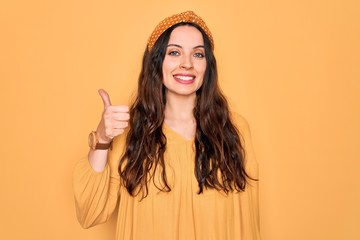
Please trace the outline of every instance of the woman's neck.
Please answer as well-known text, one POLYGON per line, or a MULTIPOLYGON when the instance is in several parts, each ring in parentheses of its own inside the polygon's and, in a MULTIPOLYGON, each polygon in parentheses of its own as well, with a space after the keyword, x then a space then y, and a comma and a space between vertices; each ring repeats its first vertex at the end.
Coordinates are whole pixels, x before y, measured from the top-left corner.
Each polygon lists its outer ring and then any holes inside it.
POLYGON ((186 96, 179 95, 167 94, 166 98, 165 115, 165 120, 176 121, 194 121, 193 110, 195 106, 196 95, 186 96))
POLYGON ((196 122, 193 114, 193 110, 195 106, 196 95, 195 94, 192 96, 187 96, 175 95, 167 96, 165 110, 165 118, 164 120, 165 124, 184 138, 190 140, 194 138, 196 130, 196 122))

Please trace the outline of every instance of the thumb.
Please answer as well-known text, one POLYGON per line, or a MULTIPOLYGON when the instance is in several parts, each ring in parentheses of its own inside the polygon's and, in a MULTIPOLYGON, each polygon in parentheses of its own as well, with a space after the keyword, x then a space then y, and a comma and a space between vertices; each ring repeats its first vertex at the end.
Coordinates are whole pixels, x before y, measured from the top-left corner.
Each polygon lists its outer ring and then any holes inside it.
POLYGON ((110 98, 107 92, 103 89, 99 89, 98 92, 102 99, 104 106, 104 108, 106 108, 112 105, 111 104, 110 98))

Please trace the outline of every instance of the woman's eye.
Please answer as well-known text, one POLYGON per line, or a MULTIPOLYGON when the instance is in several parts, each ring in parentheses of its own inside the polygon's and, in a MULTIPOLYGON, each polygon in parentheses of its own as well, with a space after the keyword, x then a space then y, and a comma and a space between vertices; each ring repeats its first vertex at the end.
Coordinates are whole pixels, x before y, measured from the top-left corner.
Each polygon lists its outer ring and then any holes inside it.
POLYGON ((195 53, 194 56, 198 58, 203 58, 204 56, 204 54, 199 52, 200 53, 195 53))
POLYGON ((170 51, 168 54, 172 56, 178 56, 181 54, 177 51, 170 51))

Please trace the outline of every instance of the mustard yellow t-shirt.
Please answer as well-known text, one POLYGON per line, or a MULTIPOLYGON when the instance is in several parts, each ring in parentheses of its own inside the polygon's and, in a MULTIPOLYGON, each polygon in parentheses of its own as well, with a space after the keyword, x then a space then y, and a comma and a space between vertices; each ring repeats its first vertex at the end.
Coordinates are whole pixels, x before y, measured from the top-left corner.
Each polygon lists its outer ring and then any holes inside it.
MULTIPOLYGON (((259 225, 258 200, 258 183, 251 180, 244 192, 225 194, 216 190, 205 189, 203 194, 198 194, 198 183, 194 174, 194 162, 195 156, 193 140, 187 140, 164 124, 163 130, 167 140, 167 149, 165 155, 168 182, 171 188, 171 192, 160 192, 150 180, 148 196, 140 201, 141 196, 135 197, 130 196, 126 190, 120 183, 120 178, 118 172, 118 163, 123 150, 125 139, 125 134, 114 139, 113 147, 108 156, 108 163, 104 171, 100 173, 93 171, 86 158, 81 160, 76 166, 74 172, 74 190, 78 220, 85 229, 107 221, 119 200, 119 208, 116 233, 116 240, 190 240, 194 239, 199 240, 260 240, 259 225)), ((246 153, 246 169, 250 176, 258 179, 258 168, 253 152, 248 124, 240 115, 234 115, 234 120, 241 134, 246 153)), ((161 187, 161 180, 159 175, 155 175, 154 181, 161 187)))

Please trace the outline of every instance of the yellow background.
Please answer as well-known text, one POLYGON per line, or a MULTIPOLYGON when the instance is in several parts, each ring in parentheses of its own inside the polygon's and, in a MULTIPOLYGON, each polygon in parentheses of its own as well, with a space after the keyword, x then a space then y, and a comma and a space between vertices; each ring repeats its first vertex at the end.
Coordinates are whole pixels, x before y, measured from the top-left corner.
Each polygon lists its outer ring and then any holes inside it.
POLYGON ((0 77, 1 82, 0 177, 1 196, 0 201, 0 238, 6 240, 17 239, 96 239, 111 240, 115 232, 115 221, 87 230, 81 229, 75 217, 71 180, 73 167, 76 161, 87 154, 87 134, 96 127, 102 111, 102 102, 97 93, 97 88, 104 88, 110 93, 113 103, 125 104, 133 92, 138 76, 141 58, 148 37, 157 23, 165 17, 186 10, 193 10, 203 17, 214 35, 221 85, 234 109, 247 118, 251 126, 254 144, 260 166, 260 200, 262 236, 264 240, 360 239, 360 43, 360 2, 356 0, 309 0, 297 1, 277 0, 235 1, 221 0, 148 1, 82 0, 44 1, 4 0, 0 3, 0 77))

